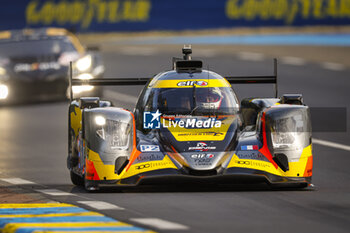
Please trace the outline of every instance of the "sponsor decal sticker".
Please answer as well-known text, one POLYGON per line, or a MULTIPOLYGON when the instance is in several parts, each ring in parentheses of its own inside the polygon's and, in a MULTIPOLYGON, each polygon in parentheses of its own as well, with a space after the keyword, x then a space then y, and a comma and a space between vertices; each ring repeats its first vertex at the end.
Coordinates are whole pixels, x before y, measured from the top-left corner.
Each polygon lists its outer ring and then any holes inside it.
POLYGON ((156 154, 151 153, 147 153, 145 154, 141 154, 137 157, 137 161, 146 161, 161 160, 164 158, 164 155, 160 153, 154 153, 156 154))
POLYGON ((200 159, 207 158, 209 159, 214 158, 215 155, 213 154, 195 154, 191 155, 191 158, 196 159, 200 159))
POLYGON ((169 162, 165 162, 161 161, 159 162, 154 162, 143 164, 142 164, 135 166, 135 169, 140 170, 150 168, 158 167, 162 167, 167 165, 171 165, 173 163, 169 162))
POLYGON ((206 128, 220 128, 221 126, 221 121, 220 121, 215 118, 206 118, 205 120, 203 119, 193 117, 189 117, 187 118, 175 118, 175 120, 174 121, 170 121, 170 120, 166 122, 163 117, 163 121, 162 124, 164 128, 177 127, 189 129, 193 128, 197 129, 206 128))
POLYGON ((238 151, 237 155, 239 159, 248 159, 255 160, 268 161, 268 159, 262 154, 258 151, 238 151))
POLYGON ((140 148, 141 152, 159 152, 160 150, 159 146, 157 145, 140 145, 140 148))
POLYGON ((158 109, 156 112, 144 112, 144 129, 159 129, 160 127, 160 118, 161 114, 158 109))
POLYGON ((190 132, 188 133, 182 133, 177 136, 220 136, 224 134, 220 132, 190 132))
POLYGON ((44 62, 40 63, 34 63, 30 64, 24 63, 19 63, 14 66, 14 71, 17 72, 22 72, 40 70, 47 70, 52 69, 56 70, 60 69, 60 64, 56 62, 44 62))
POLYGON ((271 167, 271 163, 267 162, 254 161, 244 160, 239 160, 235 161, 235 162, 240 165, 245 165, 255 167, 259 167, 264 168, 271 167))
POLYGON ((245 146, 241 146, 241 150, 259 150, 259 149, 258 145, 243 145, 245 146))
POLYGON ((139 170, 151 167, 151 165, 149 164, 141 164, 143 165, 139 165, 135 167, 138 171, 139 170))
POLYGON ((194 161, 196 165, 211 165, 212 159, 216 156, 213 154, 193 154, 192 153, 191 158, 195 160, 194 161))
POLYGON ((178 81, 177 86, 195 86, 193 85, 200 86, 206 86, 209 84, 205 81, 181 81, 183 82, 179 82, 178 81))
POLYGON ((199 142, 198 141, 197 146, 193 147, 189 147, 189 150, 202 151, 214 150, 217 148, 215 147, 206 145, 208 144, 204 142, 199 142))
POLYGON ((144 129, 159 129, 161 126, 161 122, 163 127, 163 128, 167 128, 176 127, 190 129, 215 128, 220 128, 222 124, 222 122, 213 117, 207 118, 200 118, 189 116, 177 118, 174 118, 174 120, 169 119, 161 118, 162 113, 160 113, 158 109, 156 112, 144 112, 144 119, 143 123, 144 129))

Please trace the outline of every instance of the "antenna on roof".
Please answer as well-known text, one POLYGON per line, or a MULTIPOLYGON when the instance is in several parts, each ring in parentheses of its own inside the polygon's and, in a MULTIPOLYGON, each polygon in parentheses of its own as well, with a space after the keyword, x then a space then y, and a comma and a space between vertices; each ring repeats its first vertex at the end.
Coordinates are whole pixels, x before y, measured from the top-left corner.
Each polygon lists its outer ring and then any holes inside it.
POLYGON ((186 60, 191 60, 191 56, 190 55, 192 54, 192 50, 191 45, 184 45, 184 46, 182 50, 183 55, 184 53, 183 59, 186 60))

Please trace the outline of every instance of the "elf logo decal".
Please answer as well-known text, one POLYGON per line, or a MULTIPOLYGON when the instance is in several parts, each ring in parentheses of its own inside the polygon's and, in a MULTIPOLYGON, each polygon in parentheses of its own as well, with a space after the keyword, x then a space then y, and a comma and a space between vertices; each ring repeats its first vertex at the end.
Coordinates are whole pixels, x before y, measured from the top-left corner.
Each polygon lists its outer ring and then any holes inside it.
POLYGON ((205 159, 210 159, 214 157, 214 154, 195 154, 191 155, 191 158, 196 159, 203 159, 207 158, 205 159))
POLYGON ((193 85, 200 86, 206 86, 209 84, 205 81, 183 81, 178 83, 177 82, 177 86, 195 86, 193 85))
POLYGON ((195 154, 191 155, 191 157, 196 165, 199 166, 208 166, 212 165, 212 159, 216 156, 213 154, 195 154))

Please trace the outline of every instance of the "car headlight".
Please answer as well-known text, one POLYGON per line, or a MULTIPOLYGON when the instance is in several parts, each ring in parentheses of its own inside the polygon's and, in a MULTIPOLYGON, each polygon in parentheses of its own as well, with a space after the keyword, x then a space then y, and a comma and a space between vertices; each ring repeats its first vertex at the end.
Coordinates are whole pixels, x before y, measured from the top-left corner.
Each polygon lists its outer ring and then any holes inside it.
POLYGON ((91 74, 87 73, 84 73, 79 75, 75 78, 77 79, 84 80, 88 80, 93 79, 93 76, 91 74))
POLYGON ((92 63, 92 59, 91 55, 87 55, 82 58, 78 60, 77 60, 76 64, 76 68, 80 71, 86 71, 91 67, 92 63))
POLYGON ((271 135, 273 146, 275 148, 288 148, 294 146, 294 145, 296 141, 296 137, 297 137, 296 133, 292 132, 272 132, 271 135))
POLYGON ((95 119, 95 123, 99 126, 104 126, 106 124, 106 120, 105 117, 101 116, 96 116, 95 119))
POLYGON ((0 67, 0 76, 7 74, 6 73, 6 69, 2 67, 0 67))
POLYGON ((9 91, 7 86, 3 84, 0 84, 0 99, 6 99, 8 95, 9 91))
POLYGON ((129 142, 131 127, 129 124, 124 122, 107 119, 106 119, 102 116, 96 116, 95 119, 95 123, 99 126, 97 130, 96 129, 96 134, 102 139, 106 141, 111 149, 120 149, 125 148, 129 146, 129 142))
POLYGON ((9 77, 5 68, 1 67, 0 68, 0 81, 6 81, 10 78, 9 77))
POLYGON ((275 149, 301 149, 301 143, 304 138, 305 131, 304 126, 301 115, 296 115, 291 117, 276 119, 274 123, 271 128, 271 136, 272 144, 275 149))

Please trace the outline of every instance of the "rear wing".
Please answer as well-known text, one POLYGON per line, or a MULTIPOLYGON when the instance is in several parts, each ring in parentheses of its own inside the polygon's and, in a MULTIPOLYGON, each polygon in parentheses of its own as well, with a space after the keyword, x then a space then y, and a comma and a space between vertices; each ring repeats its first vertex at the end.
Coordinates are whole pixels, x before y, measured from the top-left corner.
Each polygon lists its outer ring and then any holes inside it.
POLYGON ((274 84, 275 97, 277 98, 278 96, 277 77, 277 60, 276 58, 272 61, 274 61, 274 74, 270 76, 252 76, 232 77, 225 77, 230 84, 274 84))
MULTIPOLYGON (((70 62, 69 88, 70 94, 70 100, 73 101, 73 95, 72 86, 79 85, 91 85, 95 86, 112 85, 146 85, 150 78, 135 78, 101 79, 88 79, 90 80, 72 79, 73 75, 72 62, 70 62)), ((275 95, 276 99, 278 97, 277 78, 277 59, 274 59, 274 74, 270 76, 249 76, 225 77, 227 81, 231 84, 274 84, 275 95)), ((185 60, 175 62, 178 69, 183 68, 189 68, 189 66, 183 63, 188 62, 185 60)), ((187 60, 190 64, 194 63, 198 66, 198 61, 187 60)), ((199 67, 194 67, 197 68, 199 67)))

